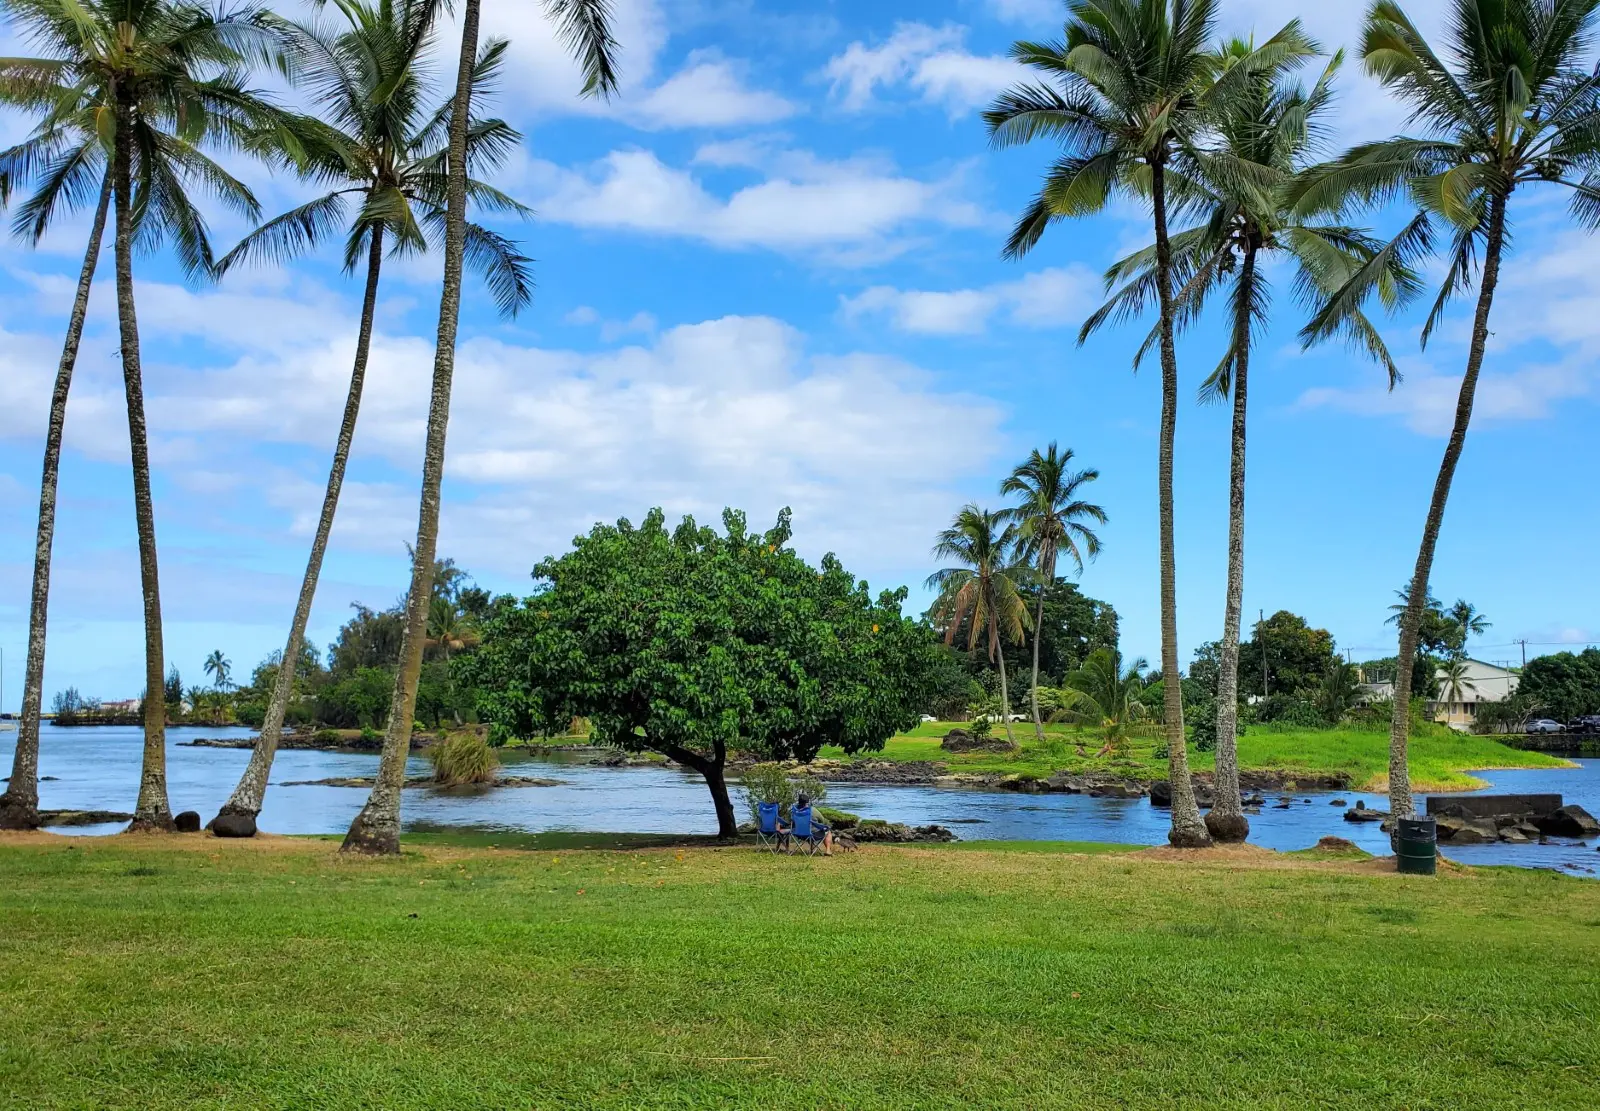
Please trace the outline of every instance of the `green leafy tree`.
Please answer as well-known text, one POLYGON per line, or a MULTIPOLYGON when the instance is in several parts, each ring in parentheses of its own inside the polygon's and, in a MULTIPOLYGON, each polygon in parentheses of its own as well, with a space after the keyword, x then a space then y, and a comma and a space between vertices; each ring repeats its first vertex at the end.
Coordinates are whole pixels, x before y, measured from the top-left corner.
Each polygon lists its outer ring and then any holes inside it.
MULTIPOLYGON (((1195 223, 1172 237, 1171 254, 1178 327, 1196 322, 1212 300, 1225 295, 1229 320, 1228 342, 1221 363, 1201 388, 1202 400, 1232 400, 1227 587, 1215 701, 1203 704, 1218 720, 1201 735, 1215 736, 1215 803, 1204 819, 1211 836, 1222 841, 1243 841, 1250 827, 1242 809, 1236 744, 1243 584, 1248 390, 1252 350, 1270 315, 1271 276, 1280 260, 1294 271, 1299 297, 1313 308, 1377 255, 1381 244, 1356 228, 1301 220, 1288 204, 1288 185, 1312 161, 1331 104, 1332 83, 1343 56, 1335 54, 1309 91, 1293 78, 1304 57, 1291 51, 1277 64, 1263 65, 1238 83, 1236 93, 1217 111, 1206 144, 1175 151, 1173 188, 1195 223)), ((1114 294, 1083 326, 1084 337, 1109 322, 1145 314, 1155 297, 1158 257, 1153 245, 1118 261, 1105 276, 1114 294)), ((1400 377, 1375 327, 1357 308, 1344 317, 1348 337, 1388 368, 1391 385, 1400 377)), ((1238 38, 1225 43, 1213 58, 1216 72, 1225 76, 1254 57, 1253 46, 1238 38)), ((1396 262, 1380 290, 1391 307, 1416 285, 1416 277, 1396 262)), ((1159 340, 1159 329, 1153 329, 1136 354, 1135 366, 1159 340)))
MULTIPOLYGON (((1042 454, 1036 449, 1001 482, 1000 493, 1020 499, 1017 505, 1001 511, 1001 516, 1017 525, 1017 555, 1035 566, 1041 584, 1054 584, 1058 559, 1067 555, 1081 577, 1086 559, 1094 559, 1100 551, 1100 538, 1085 522, 1105 524, 1108 519, 1102 507, 1081 498, 1082 488, 1100 476, 1095 469, 1072 470, 1073 452, 1070 448, 1062 452, 1053 440, 1042 454)), ((1041 640, 1044 634, 1043 611, 1047 590, 1037 589, 1033 625, 1030 699, 1037 740, 1045 739, 1038 697, 1041 640)))
POLYGON ((1001 710, 1008 741, 1014 746, 1003 642, 1021 643, 1029 618, 1018 584, 1028 578, 1027 566, 1017 558, 1018 526, 1005 523, 1003 515, 967 504, 957 514, 951 526, 940 533, 932 553, 938 558, 956 560, 958 565, 940 569, 928 577, 926 585, 939 591, 931 612, 936 627, 944 630, 946 644, 952 643, 958 629, 964 622, 968 633, 967 650, 974 653, 980 630, 986 637, 988 658, 998 666, 1001 710))
POLYGON ((1312 49, 1294 22, 1219 78, 1208 45, 1215 23, 1217 0, 1069 0, 1065 40, 1053 42, 1017 42, 1011 56, 1040 74, 1039 82, 1019 84, 1001 95, 984 115, 992 140, 999 147, 1050 137, 1062 144, 1063 152, 1047 173, 1045 183, 1016 226, 1005 248, 1006 257, 1021 257, 1034 247, 1052 221, 1100 213, 1115 196, 1150 203, 1155 241, 1155 288, 1162 387, 1158 464, 1160 594, 1166 729, 1174 793, 1170 841, 1179 846, 1201 846, 1210 841, 1194 799, 1187 764, 1178 662, 1173 509, 1173 455, 1178 393, 1172 248, 1169 236, 1169 170, 1176 153, 1193 148, 1227 102, 1255 72, 1312 49))
POLYGON ((1275 693, 1310 699, 1319 687, 1331 663, 1337 662, 1332 635, 1327 630, 1312 628, 1303 617, 1286 611, 1279 611, 1256 625, 1253 637, 1240 647, 1240 673, 1252 691, 1268 695, 1275 693), (1262 690, 1263 654, 1266 660, 1266 690, 1262 690))
MULTIPOLYGON (((430 402, 424 446, 417 537, 413 557, 400 668, 396 675, 380 766, 372 792, 347 833, 341 851, 393 855, 399 852, 401 794, 413 722, 413 712, 421 671, 437 544, 441 490, 467 237, 465 213, 469 195, 469 120, 477 55, 481 0, 464 0, 456 90, 449 115, 444 245, 444 268, 430 402)), ((570 52, 578 58, 586 80, 580 94, 608 96, 616 89, 615 42, 609 28, 609 0, 543 0, 543 8, 570 52)))
MULTIPOLYGON (((285 25, 299 83, 311 93, 317 118, 296 125, 303 152, 298 170, 329 191, 261 225, 217 264, 221 272, 250 259, 287 260, 342 232, 345 272, 352 273, 365 262, 365 288, 347 397, 319 516, 284 653, 293 658, 303 641, 338 504, 362 398, 384 258, 414 256, 442 243, 447 201, 446 143, 449 102, 435 103, 427 65, 440 0, 334 0, 342 23, 300 22, 285 25)), ((465 259, 483 276, 501 314, 513 317, 532 298, 530 263, 513 242, 477 224, 465 222, 465 259)), ((291 675, 282 673, 282 684, 271 691, 259 738, 244 773, 221 814, 258 816, 292 692, 291 675)), ((467 164, 477 174, 495 172, 514 149, 521 136, 502 120, 473 116, 467 125, 467 164)), ((496 38, 480 50, 473 73, 475 103, 493 85, 502 64, 507 43, 496 38)), ((473 206, 501 213, 526 214, 525 207, 483 181, 472 178, 466 188, 473 206)))
POLYGON ((880 748, 888 737, 915 724, 937 678, 936 642, 925 627, 900 615, 905 589, 872 597, 830 554, 813 568, 786 546, 791 535, 788 510, 766 534, 748 533, 743 515, 729 509, 723 514, 724 534, 687 519, 669 531, 658 508, 640 524, 598 525, 567 554, 542 561, 533 573, 543 589, 519 605, 496 609, 485 627, 483 645, 460 665, 479 691, 479 715, 501 734, 564 733, 575 716, 589 719, 594 740, 631 751, 654 750, 704 776, 713 800, 720 837, 737 835, 724 769, 729 752, 740 751, 765 761, 810 760, 824 744, 852 753, 880 748))
MULTIPOLYGON (((1416 133, 1363 144, 1303 178, 1296 188, 1297 208, 1304 213, 1338 212, 1360 204, 1384 205, 1407 195, 1417 213, 1383 253, 1416 254, 1430 251, 1441 236, 1448 240, 1444 280, 1421 333, 1424 347, 1453 299, 1478 285, 1470 341, 1452 427, 1432 490, 1400 631, 1389 762, 1390 809, 1398 818, 1414 812, 1407 761, 1412 675, 1434 556, 1453 479, 1466 440, 1490 328, 1490 315, 1509 232, 1508 205, 1517 190, 1553 184, 1570 190, 1572 218, 1586 229, 1600 225, 1600 74, 1590 67, 1597 0, 1452 0, 1443 54, 1433 47, 1394 0, 1378 0, 1367 12, 1360 49, 1367 70, 1407 106, 1416 133)), ((1344 315, 1378 279, 1370 266, 1359 271, 1303 331, 1308 339, 1340 326, 1344 315)))
MULTIPOLYGON (((145 629, 147 690, 161 687, 164 667, 156 551, 133 278, 133 253, 170 243, 190 276, 209 273, 213 259, 205 222, 192 198, 202 193, 252 218, 257 204, 248 190, 201 149, 257 147, 288 118, 243 84, 251 61, 271 49, 275 19, 254 5, 218 10, 179 0, 7 0, 5 22, 40 54, 0 60, 0 103, 39 117, 26 139, 0 154, 0 204, 27 185, 33 190, 17 207, 13 231, 35 244, 64 215, 95 201, 94 214, 51 400, 40 494, 21 723, 10 786, 0 800, 0 828, 37 825, 37 758, 57 480, 67 400, 109 208, 115 228, 116 303, 128 414, 145 629)), ((165 770, 165 707, 154 698, 145 700, 143 765, 133 828, 171 829, 165 770)))
POLYGON ((1536 657, 1528 662, 1521 674, 1517 694, 1532 709, 1564 721, 1580 716, 1600 713, 1600 649, 1589 647, 1580 653, 1564 652, 1536 657))

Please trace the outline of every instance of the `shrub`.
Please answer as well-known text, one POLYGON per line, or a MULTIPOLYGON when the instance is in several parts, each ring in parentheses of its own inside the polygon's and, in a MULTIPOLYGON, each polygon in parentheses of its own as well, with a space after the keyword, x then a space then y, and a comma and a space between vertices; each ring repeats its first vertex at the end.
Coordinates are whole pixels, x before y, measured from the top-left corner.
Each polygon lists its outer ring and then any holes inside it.
POLYGON ((830 808, 818 806, 815 810, 817 815, 832 828, 840 831, 855 828, 860 822, 859 816, 851 813, 830 808))
POLYGON ((826 786, 813 776, 791 777, 787 770, 777 763, 764 763, 750 766, 742 773, 741 782, 752 821, 759 823, 758 803, 777 803, 780 815, 787 819, 799 794, 807 794, 815 804, 826 796, 826 786))
POLYGON ((484 738, 472 733, 459 733, 427 751, 434 768, 434 780, 441 786, 490 783, 494 780, 500 765, 498 756, 484 738))
POLYGON ((337 730, 329 728, 316 730, 312 738, 314 743, 325 746, 338 744, 341 738, 337 730))
POLYGON ((380 743, 383 738, 383 734, 369 725, 361 727, 360 734, 360 739, 366 744, 380 743))
POLYGON ((1310 702, 1290 694, 1274 693, 1257 704, 1257 719, 1264 723, 1275 723, 1304 728, 1326 728, 1328 723, 1324 715, 1310 702))

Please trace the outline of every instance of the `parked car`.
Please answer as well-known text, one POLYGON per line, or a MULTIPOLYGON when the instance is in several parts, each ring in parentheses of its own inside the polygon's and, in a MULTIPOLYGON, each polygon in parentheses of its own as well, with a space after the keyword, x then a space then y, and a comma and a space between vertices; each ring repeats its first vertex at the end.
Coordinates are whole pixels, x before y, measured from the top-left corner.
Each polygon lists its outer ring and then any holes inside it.
POLYGON ((1548 719, 1534 719, 1526 723, 1525 732, 1530 735, 1545 734, 1555 734, 1565 732, 1565 727, 1558 722, 1548 719))
POLYGON ((1584 715, 1571 720, 1565 730, 1570 733, 1588 735, 1600 734, 1600 715, 1584 715))

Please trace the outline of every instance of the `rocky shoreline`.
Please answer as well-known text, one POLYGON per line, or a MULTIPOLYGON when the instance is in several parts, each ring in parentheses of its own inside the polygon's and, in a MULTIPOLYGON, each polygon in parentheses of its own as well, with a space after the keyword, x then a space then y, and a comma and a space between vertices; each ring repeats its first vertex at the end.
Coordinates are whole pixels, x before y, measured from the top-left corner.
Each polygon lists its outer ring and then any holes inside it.
MULTIPOLYGON (((404 781, 404 787, 436 787, 440 790, 506 788, 551 787, 565 784, 563 780, 532 777, 514 776, 499 777, 490 783, 439 786, 431 776, 410 776, 404 781)), ((310 786, 323 786, 347 788, 372 788, 375 784, 375 777, 371 776, 356 777, 331 777, 317 780, 285 781, 274 785, 283 787, 310 786)))

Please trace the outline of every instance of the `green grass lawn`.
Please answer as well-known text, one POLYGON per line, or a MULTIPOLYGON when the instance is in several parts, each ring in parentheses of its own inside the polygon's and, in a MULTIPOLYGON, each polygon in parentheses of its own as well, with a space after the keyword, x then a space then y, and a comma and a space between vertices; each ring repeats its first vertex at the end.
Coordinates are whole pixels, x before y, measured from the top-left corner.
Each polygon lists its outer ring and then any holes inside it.
MULTIPOLYGON (((1043 745, 1035 739, 1031 721, 1013 725, 1020 752, 947 754, 938 747, 941 737, 958 723, 926 723, 887 742, 883 751, 869 756, 897 761, 940 761, 954 773, 1003 773, 1046 777, 1059 769, 1076 773, 1095 772, 1142 778, 1165 778, 1167 761, 1154 755, 1160 738, 1132 738, 1123 754, 1098 756, 1101 741, 1097 734, 1048 725, 1043 745)), ((1350 776, 1352 789, 1383 790, 1387 787, 1388 733, 1355 729, 1297 730, 1254 725, 1238 739, 1241 767, 1322 775, 1341 772, 1350 776)), ((1440 726, 1415 731, 1410 742, 1410 766, 1415 790, 1469 790, 1485 784, 1470 771, 1492 768, 1566 767, 1567 761, 1541 753, 1513 749, 1489 737, 1459 734, 1440 726)), ((1212 754, 1190 751, 1191 767, 1197 771, 1209 771, 1213 765, 1212 754)), ((821 758, 845 758, 841 749, 823 748, 821 758)))
POLYGON ((1525 870, 1457 871, 1429 879, 1379 873, 1371 862, 1314 862, 1251 850, 1174 862, 1166 852, 1015 852, 973 848, 870 848, 833 858, 773 858, 748 849, 559 850, 458 847, 435 836, 392 861, 341 861, 328 840, 131 837, 82 839, 0 836, 0 1103, 17 1108, 580 1108, 1219 1107, 1593 1108, 1600 1066, 1600 884, 1525 870))

